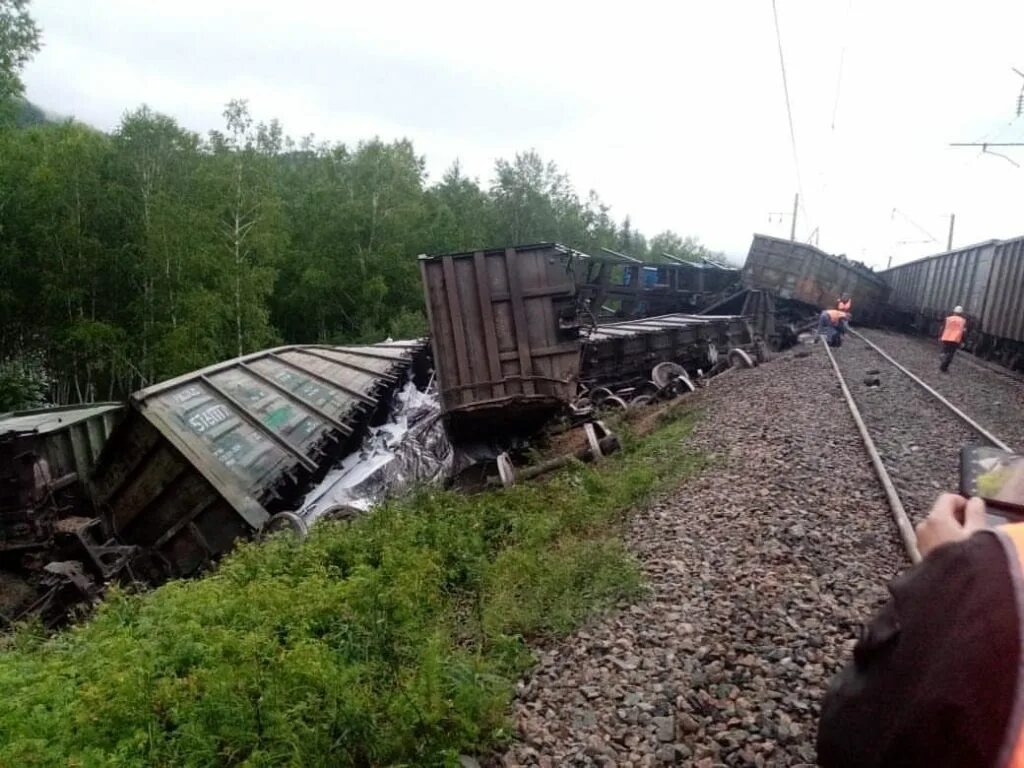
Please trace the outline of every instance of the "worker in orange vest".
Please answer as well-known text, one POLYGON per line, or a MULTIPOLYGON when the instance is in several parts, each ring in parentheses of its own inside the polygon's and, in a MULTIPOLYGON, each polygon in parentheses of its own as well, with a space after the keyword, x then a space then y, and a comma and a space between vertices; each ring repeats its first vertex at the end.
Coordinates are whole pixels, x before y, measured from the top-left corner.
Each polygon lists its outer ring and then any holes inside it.
POLYGON ((829 346, 837 347, 841 346, 842 340, 842 336, 846 330, 847 313, 834 309, 829 309, 822 312, 819 318, 819 324, 818 331, 819 335, 824 335, 829 346))
POLYGON ((849 315, 852 308, 852 300, 848 294, 843 294, 839 301, 837 303, 837 309, 849 315))
POLYGON ((833 681, 823 703, 818 733, 818 764, 824 768, 1021 768, 1024 760, 1024 522, 988 527, 984 501, 944 493, 917 529, 917 546, 924 560, 889 584, 890 600, 860 632, 860 637, 844 669, 833 681))
POLYGON ((946 317, 941 337, 942 349, 942 359, 939 371, 948 372, 948 368, 956 352, 960 347, 965 336, 966 320, 963 315, 963 307, 958 305, 954 309, 952 315, 946 317))

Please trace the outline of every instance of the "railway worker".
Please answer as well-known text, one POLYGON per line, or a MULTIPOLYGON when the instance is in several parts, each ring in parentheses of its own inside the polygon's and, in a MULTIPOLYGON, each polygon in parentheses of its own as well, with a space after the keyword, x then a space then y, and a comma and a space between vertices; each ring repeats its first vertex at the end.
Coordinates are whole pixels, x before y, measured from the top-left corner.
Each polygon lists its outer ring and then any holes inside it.
POLYGON ((823 311, 819 317, 819 322, 818 331, 819 335, 824 335, 829 346, 837 347, 842 345, 842 336, 846 330, 846 325, 847 317, 846 313, 835 309, 829 309, 823 311))
POLYGON ((886 766, 941 768, 996 767, 1024 767, 1024 522, 987 529, 983 501, 943 493, 917 531, 918 545, 924 561, 889 584, 891 599, 862 631, 851 661, 833 681, 824 700, 818 733, 818 759, 823 768, 879 768, 886 766))
POLYGON ((952 315, 948 316, 945 320, 941 337, 942 349, 942 360, 940 366, 940 371, 947 372, 950 364, 957 350, 961 345, 965 336, 966 320, 963 315, 963 307, 958 305, 954 309, 952 315))

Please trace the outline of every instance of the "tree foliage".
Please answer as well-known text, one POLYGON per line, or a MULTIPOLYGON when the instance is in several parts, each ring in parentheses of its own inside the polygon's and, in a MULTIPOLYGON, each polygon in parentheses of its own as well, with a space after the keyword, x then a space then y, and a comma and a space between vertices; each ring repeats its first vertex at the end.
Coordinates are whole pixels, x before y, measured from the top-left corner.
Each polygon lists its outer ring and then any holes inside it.
POLYGON ((0 0, 0 103, 5 103, 12 97, 20 95, 24 89, 19 75, 22 68, 40 48, 40 31, 28 13, 28 0, 0 0))
POLYGON ((0 128, 0 358, 36 355, 53 375, 47 399, 60 403, 116 398, 155 381, 274 344, 352 341, 415 336, 427 331, 416 255, 554 240, 590 252, 606 246, 645 258, 666 249, 679 255, 703 252, 695 241, 667 232, 648 243, 627 218, 618 225, 595 192, 581 198, 564 172, 532 151, 496 163, 491 183, 483 185, 455 163, 435 184, 428 181, 424 159, 407 140, 387 142, 377 138, 351 145, 290 139, 277 121, 257 121, 244 101, 229 102, 223 129, 203 137, 145 106, 128 112, 110 135, 71 121, 0 128))

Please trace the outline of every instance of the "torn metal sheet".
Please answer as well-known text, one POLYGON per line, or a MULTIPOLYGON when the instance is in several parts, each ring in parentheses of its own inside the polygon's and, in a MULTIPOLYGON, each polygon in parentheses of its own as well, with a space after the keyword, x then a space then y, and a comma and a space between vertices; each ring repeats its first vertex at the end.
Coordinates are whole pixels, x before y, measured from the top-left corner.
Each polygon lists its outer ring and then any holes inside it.
POLYGON ((436 392, 422 392, 410 380, 394 397, 394 405, 389 419, 385 424, 370 429, 360 449, 346 457, 339 466, 331 470, 320 484, 306 496, 296 513, 307 527, 323 516, 342 517, 366 511, 375 504, 421 483, 439 483, 451 477, 456 464, 456 453, 448 439, 442 419, 441 405, 436 392))

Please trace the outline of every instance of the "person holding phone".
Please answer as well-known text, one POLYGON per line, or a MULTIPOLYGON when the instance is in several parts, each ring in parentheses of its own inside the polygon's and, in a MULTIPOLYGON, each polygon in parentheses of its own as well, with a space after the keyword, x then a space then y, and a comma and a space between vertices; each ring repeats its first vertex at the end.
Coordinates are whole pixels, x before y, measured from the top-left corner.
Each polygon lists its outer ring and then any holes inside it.
POLYGON ((825 768, 868 768, 890 766, 939 768, 1024 767, 1024 522, 987 528, 984 500, 943 493, 916 531, 922 562, 889 584, 891 599, 864 629, 847 666, 834 678, 823 703, 818 736, 819 764, 825 768))

